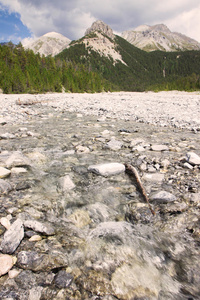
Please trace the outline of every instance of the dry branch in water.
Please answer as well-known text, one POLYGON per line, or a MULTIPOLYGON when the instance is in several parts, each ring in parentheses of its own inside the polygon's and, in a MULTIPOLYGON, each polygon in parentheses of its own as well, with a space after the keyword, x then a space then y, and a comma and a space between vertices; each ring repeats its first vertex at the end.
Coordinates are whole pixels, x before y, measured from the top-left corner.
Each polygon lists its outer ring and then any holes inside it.
POLYGON ((125 164, 126 172, 134 176, 139 190, 141 193, 143 197, 147 203, 152 214, 155 215, 155 212, 152 208, 149 202, 149 200, 145 190, 143 186, 139 175, 137 170, 133 166, 129 164, 125 164))

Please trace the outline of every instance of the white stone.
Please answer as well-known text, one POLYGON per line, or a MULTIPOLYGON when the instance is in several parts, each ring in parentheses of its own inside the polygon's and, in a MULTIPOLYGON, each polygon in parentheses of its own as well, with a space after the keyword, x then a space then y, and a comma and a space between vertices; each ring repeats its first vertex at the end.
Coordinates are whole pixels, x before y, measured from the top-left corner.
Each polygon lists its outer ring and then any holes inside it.
POLYGON ((31 164, 28 158, 20 152, 18 151, 14 152, 6 161, 6 166, 9 168, 15 167, 30 166, 31 164))
POLYGON ((8 274, 9 278, 12 279, 18 276, 21 271, 16 269, 13 269, 9 271, 8 274))
POLYGON ((12 256, 5 254, 0 254, 0 276, 1 276, 8 273, 11 268, 12 268, 16 261, 12 256))
POLYGON ((11 171, 3 167, 0 167, 0 178, 5 178, 9 176, 11 172, 11 171))
POLYGON ((28 221, 24 221, 24 226, 28 228, 30 228, 35 231, 38 232, 43 233, 47 235, 53 235, 55 232, 53 228, 48 224, 45 224, 35 220, 26 220, 28 221))
POLYGON ((118 174, 124 172, 125 170, 125 166, 123 164, 119 163, 105 163, 107 164, 102 164, 92 165, 88 167, 88 171, 90 171, 97 174, 98 175, 105 176, 105 177, 118 174))
POLYGON ((71 179, 69 175, 65 175, 65 176, 60 178, 59 180, 59 184, 63 191, 65 191, 70 190, 75 188, 75 185, 71 179))
POLYGON ((164 145, 152 145, 151 148, 152 151, 168 151, 169 150, 168 146, 164 145))
POLYGON ((14 167, 11 169, 11 173, 14 174, 27 173, 27 169, 20 167, 14 167))
POLYGON ((187 160, 191 165, 200 165, 200 155, 199 157, 196 153, 192 152, 189 152, 186 154, 187 160))
POLYGON ((2 217, 0 220, 1 225, 3 226, 8 230, 9 229, 11 225, 9 219, 5 217, 2 217))
POLYGON ((158 173, 152 173, 150 174, 144 174, 143 179, 150 182, 154 182, 161 183, 164 179, 164 174, 158 173))

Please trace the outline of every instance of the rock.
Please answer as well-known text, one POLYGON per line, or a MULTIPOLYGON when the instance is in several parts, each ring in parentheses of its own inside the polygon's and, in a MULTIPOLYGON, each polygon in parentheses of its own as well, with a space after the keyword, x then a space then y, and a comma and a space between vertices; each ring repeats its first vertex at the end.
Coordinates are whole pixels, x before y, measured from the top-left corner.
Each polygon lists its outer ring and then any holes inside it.
POLYGON ((18 167, 14 167, 11 169, 11 173, 14 174, 27 173, 27 169, 26 168, 18 167))
POLYGON ((69 175, 65 175, 65 176, 60 178, 59 180, 59 184, 63 191, 67 191, 75 188, 75 184, 74 184, 69 175))
POLYGON ((24 227, 29 228, 37 232, 43 233, 44 234, 48 236, 53 235, 55 234, 55 230, 48 224, 45 224, 35 220, 26 220, 28 221, 24 221, 24 227))
POLYGON ((16 269, 13 269, 9 271, 8 274, 9 278, 12 279, 18 276, 21 271, 16 269))
POLYGON ((49 256, 46 254, 39 254, 35 251, 21 251, 18 253, 17 260, 17 265, 21 268, 27 270, 39 271, 43 270, 48 267, 49 261, 49 256))
POLYGON ((114 33, 113 35, 113 30, 106 24, 102 21, 100 20, 98 20, 94 22, 91 27, 86 30, 85 35, 87 35, 91 33, 92 32, 99 31, 103 33, 109 37, 109 38, 114 39, 115 37, 114 33))
POLYGON ((40 300, 42 295, 43 287, 39 286, 37 286, 32 288, 31 288, 29 292, 29 296, 28 300, 40 300))
POLYGON ((68 220, 72 222, 76 227, 81 228, 91 223, 91 220, 87 211, 81 210, 82 209, 77 209, 75 212, 68 217, 68 220))
POLYGON ((11 224, 9 219, 5 217, 2 217, 0 220, 0 222, 7 230, 10 229, 11 224))
POLYGON ((168 146, 164 145, 151 145, 151 148, 149 148, 153 151, 168 151, 169 150, 168 146))
POLYGON ((88 238, 91 239, 98 238, 102 238, 108 241, 121 244, 125 242, 128 234, 132 235, 132 227, 130 223, 122 221, 121 222, 117 222, 111 221, 113 222, 103 222, 98 225, 97 226, 96 228, 91 231, 88 238))
POLYGON ((0 178, 5 178, 9 176, 11 172, 11 171, 3 167, 0 167, 0 178))
POLYGON ((11 256, 11 255, 4 254, 0 254, 0 276, 1 276, 8 273, 9 271, 13 266, 16 262, 16 258, 11 256))
POLYGON ((188 152, 186 155, 187 162, 191 164, 192 165, 200 165, 200 155, 199 157, 196 153, 192 152, 188 152))
POLYGON ((9 133, 5 133, 1 135, 0 134, 0 139, 13 139, 17 137, 13 134, 9 133))
POLYGON ((0 250, 4 253, 8 254, 12 254, 17 248, 21 242, 21 241, 24 237, 24 230, 22 221, 19 219, 17 219, 10 227, 5 233, 2 241, 0 246, 0 250))
POLYGON ((113 138, 113 139, 110 140, 104 147, 105 149, 109 149, 114 151, 118 151, 119 150, 122 148, 123 144, 122 142, 118 141, 113 138))
POLYGON ((87 147, 85 146, 79 145, 77 146, 76 147, 76 152, 79 153, 89 153, 90 151, 91 150, 87 147))
POLYGON ((150 200, 155 201, 157 201, 163 203, 173 202, 177 200, 176 196, 175 196, 172 194, 168 192, 164 191, 161 191, 157 192, 150 196, 150 200))
POLYGON ((115 175, 121 173, 125 171, 125 166, 123 164, 119 163, 108 163, 104 164, 92 165, 88 167, 88 171, 92 172, 98 175, 105 176, 105 177, 115 175))
POLYGON ((0 194, 6 194, 10 192, 13 188, 12 185, 8 182, 2 179, 0 179, 0 194))
POLYGON ((161 183, 164 179, 164 174, 159 173, 155 173, 147 174, 148 173, 144 174, 143 179, 150 182, 154 182, 161 183))
POLYGON ((26 290, 27 288, 28 290, 31 289, 36 283, 36 276, 32 271, 28 270, 22 270, 19 275, 15 278, 15 283, 16 281, 17 285, 21 287, 21 288, 26 290))
POLYGON ((192 170, 193 168, 194 167, 190 164, 186 162, 182 165, 187 169, 188 169, 192 170))
POLYGON ((73 280, 73 276, 69 273, 65 272, 67 271, 62 270, 58 272, 54 279, 55 285, 59 288, 66 288, 71 285, 71 284, 73 280))
POLYGON ((145 141, 144 140, 140 138, 136 138, 136 139, 131 140, 130 147, 132 148, 140 144, 145 144, 145 141))
POLYGON ((6 165, 8 168, 19 167, 23 167, 27 166, 26 167, 31 165, 31 163, 27 157, 20 152, 18 151, 14 152, 6 161, 6 165))
POLYGON ((42 239, 43 238, 39 235, 34 235, 36 234, 32 235, 29 239, 29 241, 34 242, 41 241, 42 239))

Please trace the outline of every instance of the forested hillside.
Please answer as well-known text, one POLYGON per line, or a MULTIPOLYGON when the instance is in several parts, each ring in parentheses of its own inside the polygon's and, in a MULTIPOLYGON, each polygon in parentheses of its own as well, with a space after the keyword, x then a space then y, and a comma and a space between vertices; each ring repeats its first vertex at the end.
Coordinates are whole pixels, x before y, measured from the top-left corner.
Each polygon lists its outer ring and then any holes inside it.
POLYGON ((90 92, 113 91, 141 91, 152 90, 156 91, 163 90, 185 90, 187 91, 200 90, 200 51, 172 52, 166 52, 156 51, 148 53, 135 47, 121 37, 116 36, 114 42, 115 48, 121 56, 124 61, 113 61, 112 57, 107 57, 102 55, 91 47, 87 47, 87 43, 81 42, 90 36, 85 36, 78 43, 74 43, 55 57, 42 57, 38 54, 34 54, 32 50, 25 50, 21 44, 15 46, 11 43, 0 46, 0 87, 4 93, 34 93, 57 92, 90 92))
POLYGON ((56 92, 60 92, 63 90, 73 92, 99 92, 103 90, 110 90, 110 86, 99 74, 90 71, 82 64, 73 64, 73 62, 67 61, 62 61, 53 57, 42 57, 38 54, 34 54, 32 50, 24 50, 21 44, 15 46, 11 43, 7 45, 0 46, 0 87, 4 93, 35 93, 56 92))

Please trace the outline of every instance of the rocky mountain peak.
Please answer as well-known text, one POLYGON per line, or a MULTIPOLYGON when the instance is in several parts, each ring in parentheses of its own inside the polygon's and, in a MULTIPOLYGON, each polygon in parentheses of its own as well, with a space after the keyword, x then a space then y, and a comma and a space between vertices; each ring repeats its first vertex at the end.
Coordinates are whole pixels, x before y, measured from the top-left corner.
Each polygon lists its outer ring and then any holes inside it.
POLYGON ((71 41, 71 40, 59 33, 55 32, 51 32, 47 33, 42 36, 34 41, 24 45, 24 48, 32 49, 35 53, 40 53, 40 55, 44 55, 46 56, 50 55, 54 56, 59 53, 68 46, 71 41))
POLYGON ((149 52, 156 50, 169 51, 200 50, 200 43, 184 35, 175 32, 171 32, 167 26, 163 24, 159 24, 151 26, 146 25, 142 25, 134 29, 122 32, 122 37, 135 46, 141 49, 149 52))
POLYGON ((86 35, 92 32, 98 31, 103 33, 109 37, 109 38, 114 39, 115 35, 113 34, 113 30, 106 24, 102 21, 100 20, 98 20, 94 22, 91 27, 86 30, 85 35, 86 35))

